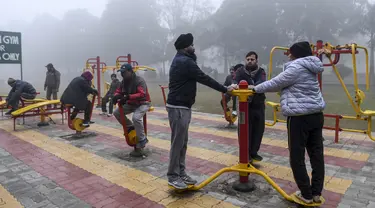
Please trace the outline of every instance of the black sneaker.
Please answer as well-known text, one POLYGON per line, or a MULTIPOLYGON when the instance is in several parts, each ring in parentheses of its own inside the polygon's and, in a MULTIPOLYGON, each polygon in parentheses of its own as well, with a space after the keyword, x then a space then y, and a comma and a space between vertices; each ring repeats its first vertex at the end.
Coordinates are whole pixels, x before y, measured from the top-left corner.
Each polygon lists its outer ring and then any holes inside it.
POLYGON ((92 121, 89 121, 89 124, 94 124, 96 122, 92 121))
POLYGON ((197 182, 198 181, 194 179, 187 175, 186 176, 182 176, 181 178, 185 184, 190 185, 195 185, 197 182))
POLYGON ((89 127, 90 126, 89 123, 90 122, 84 121, 82 124, 83 127, 89 127))
POLYGON ((175 189, 184 190, 182 189, 187 189, 188 187, 184 181, 180 178, 175 179, 169 180, 168 181, 168 185, 169 185, 175 188, 175 189))
POLYGON ((255 161, 262 161, 263 159, 264 158, 257 154, 255 155, 251 155, 251 158, 255 161))
POLYGON ((11 114, 14 110, 12 109, 5 113, 6 116, 10 116, 11 114))

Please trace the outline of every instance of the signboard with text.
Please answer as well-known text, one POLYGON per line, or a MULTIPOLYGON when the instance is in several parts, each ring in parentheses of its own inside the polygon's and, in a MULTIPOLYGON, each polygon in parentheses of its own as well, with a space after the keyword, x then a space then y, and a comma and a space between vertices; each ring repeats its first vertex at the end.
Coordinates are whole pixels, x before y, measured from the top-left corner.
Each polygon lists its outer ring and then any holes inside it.
POLYGON ((0 64, 22 64, 22 58, 21 39, 21 33, 17 32, 14 32, 0 31, 0 64))

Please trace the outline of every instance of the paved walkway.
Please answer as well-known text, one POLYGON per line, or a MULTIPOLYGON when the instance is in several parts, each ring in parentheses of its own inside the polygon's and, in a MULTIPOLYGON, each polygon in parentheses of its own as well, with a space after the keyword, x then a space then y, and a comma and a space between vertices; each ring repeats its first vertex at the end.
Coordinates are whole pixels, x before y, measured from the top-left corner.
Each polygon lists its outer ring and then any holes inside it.
MULTIPOLYGON (((168 162, 170 132, 166 111, 160 108, 148 114, 148 130, 150 143, 147 148, 148 157, 137 159, 129 157, 128 153, 133 149, 126 145, 121 128, 114 118, 101 117, 95 111, 92 119, 97 122, 88 129, 98 135, 92 137, 78 140, 71 140, 64 136, 74 133, 56 117, 57 124, 41 128, 36 127, 37 121, 32 118, 26 120, 26 125, 17 126, 17 131, 13 131, 12 121, 4 118, 0 119, 0 208, 33 207, 66 207, 79 208, 88 207, 123 208, 170 207, 192 208, 207 207, 250 207, 254 208, 263 207, 299 207, 284 200, 262 177, 250 175, 250 179, 256 183, 256 191, 244 194, 231 190, 231 184, 239 178, 237 173, 226 173, 198 192, 179 194, 170 191, 167 185, 166 174, 168 162)), ((362 208, 375 208, 375 143, 361 134, 342 133, 339 144, 333 143, 333 132, 326 131, 325 136, 325 151, 326 171, 324 196, 327 202, 321 207, 362 208)), ((220 115, 194 113, 190 129, 190 136, 187 158, 187 167, 190 175, 202 181, 220 169, 238 163, 238 146, 236 129, 226 127, 226 123, 220 115)), ((264 161, 260 163, 260 170, 264 171, 288 193, 292 193, 297 190, 289 165, 286 130, 282 124, 266 129, 261 150, 264 161)))

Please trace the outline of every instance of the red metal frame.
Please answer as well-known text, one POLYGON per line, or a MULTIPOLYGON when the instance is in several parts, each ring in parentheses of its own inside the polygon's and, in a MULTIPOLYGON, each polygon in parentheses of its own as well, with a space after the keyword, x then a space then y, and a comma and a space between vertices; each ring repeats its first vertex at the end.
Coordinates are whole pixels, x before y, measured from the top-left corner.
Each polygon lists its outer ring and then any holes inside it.
POLYGON ((126 55, 128 56, 118 56, 116 59, 116 63, 127 63, 132 65, 133 66, 137 66, 139 65, 137 61, 132 60, 131 54, 126 55), (121 59, 125 59, 126 60, 121 60, 121 59))
MULTIPOLYGON (((95 74, 95 70, 96 68, 97 79, 97 83, 98 97, 97 95, 98 101, 97 99, 98 105, 101 105, 101 69, 105 67, 103 66, 107 66, 106 63, 100 61, 100 56, 95 57, 97 58, 91 58, 87 59, 86 64, 91 64, 93 69, 94 74, 95 74)), ((93 104, 95 103, 94 101, 93 104)))
POLYGON ((169 88, 167 87, 169 86, 165 86, 159 85, 160 89, 161 87, 164 102, 165 106, 166 104, 166 100, 165 89, 169 88))
MULTIPOLYGON (((238 124, 239 126, 239 163, 244 164, 249 164, 249 144, 251 144, 251 137, 249 140, 250 131, 248 127, 248 122, 249 122, 248 118, 249 114, 248 109, 248 102, 242 102, 239 98, 239 113, 240 115, 238 124)), ((239 84, 239 89, 248 89, 248 84, 246 81, 242 80, 239 84)), ((248 174, 245 175, 247 176, 242 176, 240 172, 240 183, 248 183, 248 174)))

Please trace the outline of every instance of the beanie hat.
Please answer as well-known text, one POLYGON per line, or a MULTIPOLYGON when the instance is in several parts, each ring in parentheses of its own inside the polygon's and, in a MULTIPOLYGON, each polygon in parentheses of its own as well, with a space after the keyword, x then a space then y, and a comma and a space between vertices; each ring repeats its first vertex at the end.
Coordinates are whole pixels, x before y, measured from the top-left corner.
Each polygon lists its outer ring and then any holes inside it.
POLYGON ((177 39, 174 44, 174 45, 177 51, 178 50, 183 49, 188 47, 192 45, 193 43, 193 39, 194 41, 193 35, 190 33, 186 33, 188 34, 181 34, 177 39))
POLYGON ((236 71, 240 68, 245 66, 242 64, 238 64, 234 66, 234 70, 236 71))
POLYGON ((129 71, 133 72, 133 68, 130 64, 126 63, 128 64, 123 64, 118 71, 119 72, 124 73, 122 72, 129 71))
POLYGON ((298 42, 292 45, 289 50, 292 55, 296 58, 301 58, 309 56, 312 56, 312 51, 309 42, 305 41, 301 42, 298 42))
POLYGON ((86 80, 91 81, 93 79, 93 75, 90 71, 86 71, 84 72, 80 75, 86 79, 86 80))
POLYGON ((15 79, 11 78, 9 78, 8 81, 8 85, 11 85, 15 83, 17 81, 15 79))

